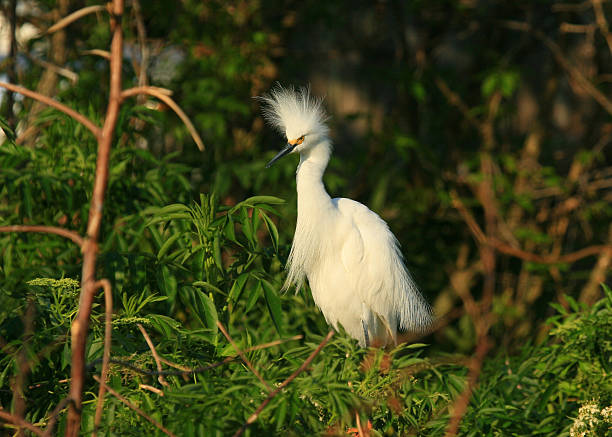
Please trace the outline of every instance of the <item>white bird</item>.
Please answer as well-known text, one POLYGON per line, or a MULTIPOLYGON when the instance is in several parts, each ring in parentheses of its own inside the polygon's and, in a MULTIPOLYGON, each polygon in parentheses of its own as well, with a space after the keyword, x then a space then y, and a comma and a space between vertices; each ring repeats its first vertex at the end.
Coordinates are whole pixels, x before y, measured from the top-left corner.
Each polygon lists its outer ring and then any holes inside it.
POLYGON ((287 144, 266 166, 270 166, 277 160, 290 153, 299 153, 300 159, 296 174, 298 200, 296 229, 287 265, 288 273, 283 290, 296 286, 299 290, 307 276, 314 300, 329 324, 337 330, 339 323, 363 348, 370 345, 383 346, 397 344, 397 332, 424 333, 433 320, 431 308, 420 293, 406 268, 396 239, 384 221, 375 213, 362 204, 347 198, 330 198, 321 180, 330 158, 332 148, 321 100, 311 97, 308 89, 285 89, 279 85, 268 94, 259 98, 264 104, 264 118, 286 136, 287 144))

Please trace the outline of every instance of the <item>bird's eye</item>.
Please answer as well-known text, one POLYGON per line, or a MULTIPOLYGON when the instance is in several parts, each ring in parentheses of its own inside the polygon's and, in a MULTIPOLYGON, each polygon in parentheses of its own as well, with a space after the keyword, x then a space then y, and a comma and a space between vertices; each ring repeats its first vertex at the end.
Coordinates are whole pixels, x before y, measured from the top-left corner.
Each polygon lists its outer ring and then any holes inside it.
POLYGON ((303 134, 301 137, 297 139, 296 144, 298 144, 298 145, 303 143, 304 139, 305 136, 303 134))

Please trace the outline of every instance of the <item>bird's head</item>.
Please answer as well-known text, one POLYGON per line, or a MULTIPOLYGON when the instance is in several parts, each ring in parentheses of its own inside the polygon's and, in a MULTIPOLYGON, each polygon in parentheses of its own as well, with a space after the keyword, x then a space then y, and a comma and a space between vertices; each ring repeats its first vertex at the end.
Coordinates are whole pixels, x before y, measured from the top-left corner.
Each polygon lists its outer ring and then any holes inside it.
POLYGON ((327 117, 322 107, 322 100, 311 97, 308 87, 296 90, 292 87, 287 89, 279 85, 268 94, 258 98, 264 105, 263 111, 265 119, 281 133, 285 135, 287 142, 286 146, 267 164, 267 168, 276 161, 287 154, 296 152, 303 153, 328 139, 328 128, 325 122, 327 117))

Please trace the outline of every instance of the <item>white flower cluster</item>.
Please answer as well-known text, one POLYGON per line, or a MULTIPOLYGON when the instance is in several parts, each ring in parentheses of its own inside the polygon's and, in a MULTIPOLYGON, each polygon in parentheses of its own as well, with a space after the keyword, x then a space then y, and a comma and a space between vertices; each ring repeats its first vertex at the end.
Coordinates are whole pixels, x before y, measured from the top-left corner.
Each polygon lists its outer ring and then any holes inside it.
POLYGON ((594 437, 601 436, 600 432, 604 432, 606 436, 612 429, 612 405, 601 409, 597 403, 592 402, 584 405, 579 409, 577 418, 575 418, 570 430, 570 437, 594 437))

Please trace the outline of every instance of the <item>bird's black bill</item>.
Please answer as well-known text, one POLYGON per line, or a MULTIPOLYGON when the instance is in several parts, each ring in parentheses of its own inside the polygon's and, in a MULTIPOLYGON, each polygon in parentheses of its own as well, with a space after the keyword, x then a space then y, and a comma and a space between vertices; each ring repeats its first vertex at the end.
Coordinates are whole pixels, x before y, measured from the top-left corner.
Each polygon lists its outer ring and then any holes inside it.
POLYGON ((271 160, 266 164, 266 168, 268 168, 279 159, 293 151, 297 144, 293 144, 287 143, 285 147, 271 160))

